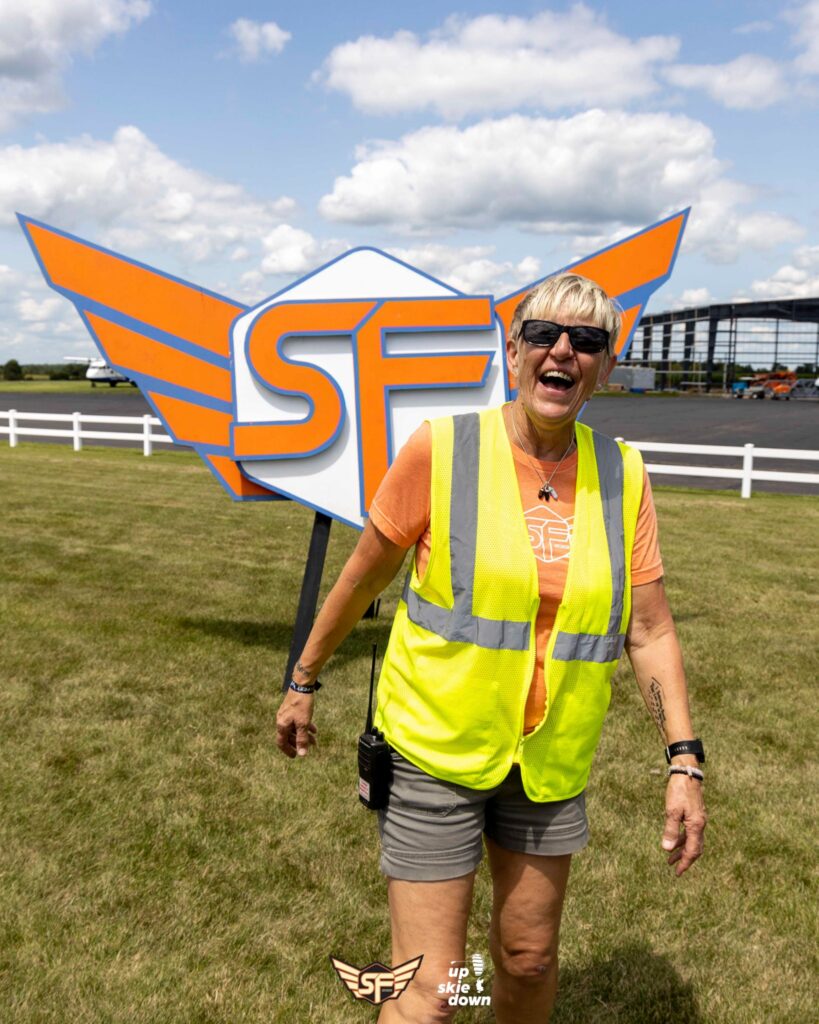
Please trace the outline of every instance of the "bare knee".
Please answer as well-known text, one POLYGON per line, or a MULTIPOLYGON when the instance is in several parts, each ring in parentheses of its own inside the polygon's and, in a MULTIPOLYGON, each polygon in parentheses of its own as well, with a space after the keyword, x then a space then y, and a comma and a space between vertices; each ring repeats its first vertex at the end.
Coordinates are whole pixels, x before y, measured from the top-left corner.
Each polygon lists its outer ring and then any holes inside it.
POLYGON ((495 942, 492 949, 492 956, 496 971, 521 983, 530 983, 534 985, 549 978, 557 968, 557 946, 539 943, 510 946, 495 942))

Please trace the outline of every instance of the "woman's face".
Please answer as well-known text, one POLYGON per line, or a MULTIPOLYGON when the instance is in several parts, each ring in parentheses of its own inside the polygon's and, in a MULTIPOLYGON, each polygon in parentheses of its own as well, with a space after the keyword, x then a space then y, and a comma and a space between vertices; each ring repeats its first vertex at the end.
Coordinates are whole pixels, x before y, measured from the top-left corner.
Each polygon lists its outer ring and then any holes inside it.
MULTIPOLYGON (((510 369, 518 378, 518 395, 530 419, 537 428, 551 430, 573 423, 582 407, 598 386, 607 380, 616 360, 605 351, 591 354, 575 351, 565 331, 550 349, 529 345, 521 337, 516 345, 511 339, 507 339, 507 362, 510 369)), ((600 326, 591 320, 569 316, 559 311, 543 314, 539 318, 570 326, 600 326)))

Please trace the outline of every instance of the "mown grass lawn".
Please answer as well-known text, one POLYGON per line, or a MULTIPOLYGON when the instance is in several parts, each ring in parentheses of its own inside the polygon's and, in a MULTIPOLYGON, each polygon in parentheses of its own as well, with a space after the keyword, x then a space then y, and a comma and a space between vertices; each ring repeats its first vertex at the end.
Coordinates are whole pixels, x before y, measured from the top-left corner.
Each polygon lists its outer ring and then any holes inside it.
MULTIPOLYGON (((330 952, 358 965, 389 958, 389 936, 374 822, 355 798, 355 740, 363 722, 371 642, 384 649, 397 590, 388 592, 379 621, 362 623, 329 665, 319 703, 319 754, 294 764, 274 753, 274 717, 312 520, 312 514, 288 503, 233 505, 193 455, 92 449, 79 454, 51 445, 0 448, 2 654, 0 660, 0 1021, 4 1024, 259 1024, 374 1020, 373 1008, 352 1002, 328 964, 330 952)), ((561 989, 554 1024, 813 1024, 817 1020, 815 794, 819 502, 815 498, 758 494, 749 502, 727 494, 656 488, 668 586, 687 657, 695 720, 707 746, 708 853, 683 880, 675 880, 659 848, 664 787, 660 746, 627 667, 621 667, 588 796, 593 842, 575 861, 563 931, 561 989)), ((468 950, 486 954, 489 884, 480 875, 468 950)), ((352 530, 334 526, 325 578, 331 579, 356 540, 352 530)), ((463 1021, 491 1021, 486 1010, 467 1010, 463 1021)))

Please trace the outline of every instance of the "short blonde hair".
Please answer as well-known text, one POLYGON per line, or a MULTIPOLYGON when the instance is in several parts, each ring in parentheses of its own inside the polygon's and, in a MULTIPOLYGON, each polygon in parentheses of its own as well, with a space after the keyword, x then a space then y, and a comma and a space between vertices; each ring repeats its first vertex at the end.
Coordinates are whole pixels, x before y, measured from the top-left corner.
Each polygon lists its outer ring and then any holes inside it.
POLYGON ((563 318, 585 320, 609 332, 608 354, 614 355, 622 324, 622 309, 596 282, 577 274, 563 273, 549 277, 524 296, 515 311, 510 329, 509 336, 516 346, 520 344, 523 321, 529 319, 541 319, 554 320, 559 313, 563 318))

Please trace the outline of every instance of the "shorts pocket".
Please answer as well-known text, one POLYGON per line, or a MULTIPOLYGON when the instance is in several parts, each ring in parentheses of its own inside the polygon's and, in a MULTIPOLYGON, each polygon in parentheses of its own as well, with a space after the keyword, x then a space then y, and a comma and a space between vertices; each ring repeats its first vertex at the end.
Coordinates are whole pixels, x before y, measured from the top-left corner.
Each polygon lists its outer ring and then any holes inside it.
POLYGON ((415 815, 419 814, 431 817, 442 817, 453 813, 459 806, 467 802, 458 792, 459 787, 429 775, 393 750, 391 753, 393 772, 390 800, 393 810, 403 808, 415 815))

